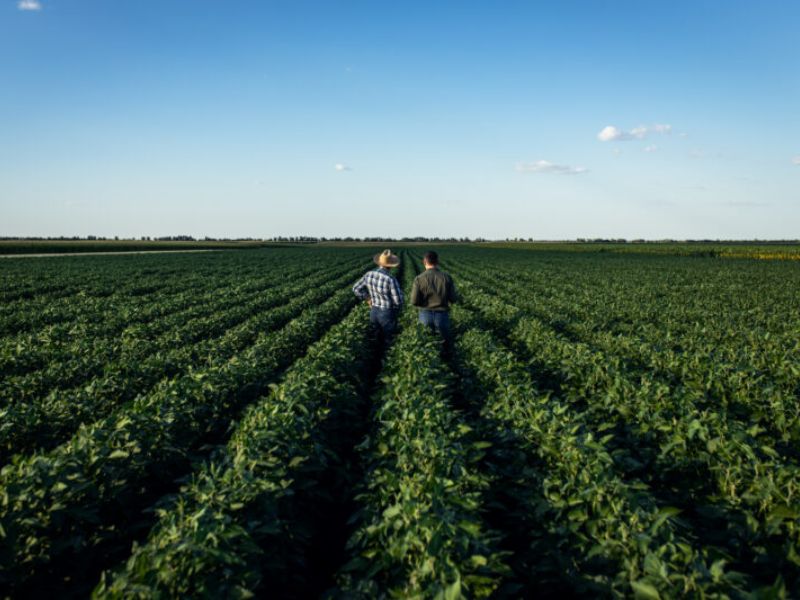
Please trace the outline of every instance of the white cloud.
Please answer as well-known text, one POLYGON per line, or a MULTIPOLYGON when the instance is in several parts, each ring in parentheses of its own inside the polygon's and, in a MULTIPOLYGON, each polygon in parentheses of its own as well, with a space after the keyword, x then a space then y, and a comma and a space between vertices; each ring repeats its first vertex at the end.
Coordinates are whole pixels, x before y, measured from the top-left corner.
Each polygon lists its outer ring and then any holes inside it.
POLYGON ((41 3, 37 0, 19 0, 17 6, 19 10, 28 11, 41 11, 42 7, 41 3))
POLYGON ((795 155, 792 159, 792 164, 800 166, 800 155, 796 156, 795 155))
POLYGON ((672 130, 672 126, 668 124, 655 124, 650 126, 640 125, 628 131, 622 130, 615 126, 609 125, 603 128, 596 136, 601 142, 639 140, 644 139, 651 134, 670 134, 672 130))
POLYGON ((573 175, 585 173, 588 171, 585 167, 576 167, 556 164, 546 160, 541 160, 531 163, 517 163, 516 170, 521 173, 555 173, 567 175, 573 175))
POLYGON ((632 138, 625 136, 629 135, 624 132, 613 126, 607 126, 598 133, 597 138, 602 142, 623 140, 632 138))
POLYGON ((652 144, 647 146, 642 150, 645 152, 651 153, 657 151, 658 149, 657 145, 652 144))
POLYGON ((352 171, 352 168, 346 165, 341 163, 337 163, 334 168, 338 172, 352 171))

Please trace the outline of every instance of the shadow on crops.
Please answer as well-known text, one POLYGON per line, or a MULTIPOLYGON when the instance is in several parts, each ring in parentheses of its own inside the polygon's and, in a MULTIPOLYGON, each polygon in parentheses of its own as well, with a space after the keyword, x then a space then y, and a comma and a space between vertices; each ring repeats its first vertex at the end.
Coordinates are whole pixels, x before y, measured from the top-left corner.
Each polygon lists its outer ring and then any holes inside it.
MULTIPOLYGON (((718 558, 726 559, 726 569, 745 573, 752 578, 755 586, 769 586, 782 576, 792 588, 800 583, 800 571, 787 558, 786 544, 791 542, 784 536, 761 537, 756 547, 749 532, 748 517, 743 511, 727 504, 719 498, 714 479, 702 457, 677 461, 665 460, 662 456, 661 442, 656 432, 640 432, 620 417, 608 417, 615 423, 612 428, 604 430, 601 435, 614 434, 606 446, 614 461, 615 474, 627 483, 647 483, 652 501, 659 507, 676 507, 682 512, 674 521, 681 535, 698 542, 697 547, 709 550, 712 561, 718 558)), ((521 344, 514 341, 510 335, 519 319, 483 322, 522 358, 533 383, 542 391, 567 400, 574 411, 580 413, 593 409, 587 397, 578 398, 568 392, 569 383, 564 375, 537 358, 521 344)), ((642 365, 630 360, 625 363, 621 375, 632 382, 651 371, 642 365)), ((586 423, 584 432, 597 434, 592 423, 586 423)))
MULTIPOLYGON (((331 413, 317 432, 321 444, 328 450, 325 462, 313 461, 303 466, 304 474, 300 473, 297 479, 305 481, 304 488, 296 491, 291 509, 294 517, 285 530, 303 537, 301 552, 302 558, 289 569, 265 569, 263 585, 256 590, 257 597, 266 598, 317 598, 334 588, 336 575, 349 559, 347 543, 358 525, 352 518, 359 508, 356 497, 365 478, 365 458, 357 448, 367 436, 371 436, 376 425, 372 417, 378 406, 373 400, 380 385, 379 376, 389 348, 382 348, 378 339, 371 337, 371 361, 362 367, 357 402, 347 405, 339 404, 332 407, 331 413)), ((420 271, 405 251, 397 278, 402 281, 409 262, 414 275, 420 271)), ((402 332, 397 329, 395 340, 402 332)))
POLYGON ((377 339, 370 341, 374 351, 369 355, 373 358, 363 369, 362 383, 357 401, 351 404, 332 406, 332 412, 319 430, 319 440, 328 450, 326 463, 312 462, 304 467, 306 471, 313 474, 313 479, 305 490, 299 490, 294 499, 297 524, 289 527, 289 531, 303 526, 310 531, 302 569, 293 573, 275 573, 267 579, 271 586, 257 590, 258 596, 266 598, 306 598, 319 597, 333 585, 335 574, 346 559, 346 546, 354 528, 350 518, 357 510, 356 496, 359 482, 364 479, 364 464, 357 447, 369 432, 373 407, 370 401, 378 384, 377 378, 384 356, 378 349, 377 339), (290 585, 278 589, 271 583, 282 581, 290 585))
POLYGON ((600 557, 588 560, 574 551, 579 545, 573 534, 558 528, 554 530, 547 509, 548 503, 541 493, 547 468, 527 441, 520 437, 507 424, 480 410, 487 403, 487 393, 476 382, 476 376, 460 357, 457 344, 450 365, 457 378, 453 402, 462 413, 476 440, 491 442, 478 466, 492 484, 483 494, 484 517, 487 527, 501 534, 499 550, 509 553, 508 563, 514 575, 500 587, 493 597, 502 598, 567 598, 577 596, 604 597, 609 595, 609 590, 586 577, 588 573, 609 572, 610 565, 600 557), (580 564, 581 572, 575 567, 580 564))

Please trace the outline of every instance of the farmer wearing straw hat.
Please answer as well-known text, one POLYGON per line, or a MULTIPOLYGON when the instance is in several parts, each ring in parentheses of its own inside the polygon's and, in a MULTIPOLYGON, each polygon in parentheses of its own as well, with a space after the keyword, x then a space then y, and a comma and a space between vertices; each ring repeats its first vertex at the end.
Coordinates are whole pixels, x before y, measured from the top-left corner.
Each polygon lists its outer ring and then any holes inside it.
POLYGON ((381 344, 383 349, 388 348, 393 341, 397 326, 397 318, 404 301, 404 295, 396 278, 391 274, 390 270, 400 265, 400 259, 389 250, 385 250, 381 253, 376 255, 373 260, 379 267, 364 275, 353 287, 353 291, 359 299, 367 301, 371 307, 370 314, 370 323, 381 344))

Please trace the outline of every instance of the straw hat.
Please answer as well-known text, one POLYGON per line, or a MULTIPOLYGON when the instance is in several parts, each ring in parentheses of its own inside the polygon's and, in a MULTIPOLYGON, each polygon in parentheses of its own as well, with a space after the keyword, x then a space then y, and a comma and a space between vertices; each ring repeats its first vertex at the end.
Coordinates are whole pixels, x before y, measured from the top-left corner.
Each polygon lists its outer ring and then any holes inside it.
POLYGON ((389 250, 388 249, 380 253, 375 255, 373 259, 375 263, 381 267, 389 268, 393 267, 397 267, 400 263, 400 259, 389 250))

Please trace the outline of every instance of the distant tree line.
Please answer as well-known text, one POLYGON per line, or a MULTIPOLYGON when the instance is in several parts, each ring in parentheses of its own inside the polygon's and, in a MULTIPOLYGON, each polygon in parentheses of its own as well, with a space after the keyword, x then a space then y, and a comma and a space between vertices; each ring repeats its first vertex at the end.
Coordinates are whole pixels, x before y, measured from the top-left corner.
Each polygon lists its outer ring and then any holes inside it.
POLYGON ((309 243, 320 242, 364 242, 368 243, 375 242, 422 242, 445 243, 462 243, 488 241, 483 238, 478 238, 472 239, 468 237, 424 237, 420 236, 414 237, 385 237, 381 236, 359 237, 324 237, 302 236, 278 236, 267 239, 267 241, 280 242, 305 242, 309 243))
POLYGON ((766 245, 776 245, 799 244, 800 239, 788 240, 761 240, 757 239, 747 240, 704 239, 687 239, 683 240, 669 239, 648 240, 639 238, 630 240, 622 238, 576 238, 577 243, 628 244, 715 244, 738 245, 749 245, 753 244, 766 245))
POLYGON ((13 241, 179 241, 196 242, 201 241, 224 242, 247 241, 266 241, 262 238, 242 237, 233 238, 223 237, 212 237, 206 236, 202 238, 196 238, 190 235, 156 236, 123 237, 115 236, 111 237, 92 235, 85 236, 0 236, 0 240, 13 241))
POLYGON ((189 235, 122 237, 116 236, 111 237, 92 235, 82 236, 0 236, 0 240, 9 241, 112 241, 209 242, 267 242, 301 243, 340 242, 387 243, 394 242, 447 243, 515 242, 522 243, 557 243, 616 244, 716 244, 739 245, 757 244, 762 245, 793 245, 800 244, 800 239, 786 240, 763 240, 687 239, 683 240, 669 239, 649 240, 641 238, 628 240, 624 238, 579 238, 572 240, 536 240, 532 237, 509 237, 502 239, 489 239, 481 237, 428 237, 424 236, 408 237, 391 237, 377 236, 355 237, 277 236, 266 238, 240 237, 214 237, 206 236, 199 238, 189 235))

